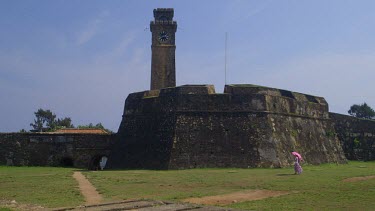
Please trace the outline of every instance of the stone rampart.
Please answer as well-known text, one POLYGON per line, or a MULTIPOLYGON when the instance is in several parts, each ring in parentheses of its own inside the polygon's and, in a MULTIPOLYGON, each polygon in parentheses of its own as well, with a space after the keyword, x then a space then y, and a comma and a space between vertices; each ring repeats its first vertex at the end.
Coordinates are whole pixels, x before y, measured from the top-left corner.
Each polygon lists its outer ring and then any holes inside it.
POLYGON ((123 118, 118 132, 119 140, 115 145, 109 164, 115 168, 149 168, 172 169, 202 167, 280 167, 290 165, 293 159, 289 151, 296 150, 303 154, 307 163, 316 164, 330 162, 342 163, 346 161, 337 137, 328 135, 334 132, 334 126, 328 116, 328 105, 324 98, 282 90, 251 85, 226 85, 224 94, 216 94, 213 85, 187 85, 178 87, 134 93, 129 95, 126 99, 123 118))
POLYGON ((346 157, 350 160, 365 160, 363 161, 375 160, 375 120, 369 120, 356 118, 351 116, 333 113, 330 113, 330 117, 335 123, 335 130, 340 140, 346 157))
POLYGON ((0 165, 33 166, 69 166, 81 168, 89 168, 94 169, 102 156, 109 156, 110 148, 114 141, 114 135, 102 134, 70 134, 64 133, 60 134, 44 133, 0 133, 0 165))

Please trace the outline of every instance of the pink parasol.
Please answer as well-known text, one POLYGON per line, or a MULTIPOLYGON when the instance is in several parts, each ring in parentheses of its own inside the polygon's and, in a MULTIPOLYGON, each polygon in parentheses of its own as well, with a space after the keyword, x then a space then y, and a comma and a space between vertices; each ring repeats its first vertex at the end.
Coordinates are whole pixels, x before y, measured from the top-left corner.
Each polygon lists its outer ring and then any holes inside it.
POLYGON ((293 151, 292 154, 293 155, 297 157, 301 160, 303 160, 301 155, 298 153, 293 151))

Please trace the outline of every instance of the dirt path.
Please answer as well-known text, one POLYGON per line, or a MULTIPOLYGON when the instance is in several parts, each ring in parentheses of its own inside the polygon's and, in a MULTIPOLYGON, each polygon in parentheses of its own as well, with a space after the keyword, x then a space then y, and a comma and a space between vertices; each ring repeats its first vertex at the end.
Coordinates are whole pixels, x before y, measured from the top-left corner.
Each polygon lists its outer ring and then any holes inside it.
POLYGON ((349 178, 342 180, 345 182, 353 182, 366 180, 373 179, 375 178, 375 175, 370 176, 358 177, 349 178))
POLYGON ((102 196, 97 192, 95 187, 91 184, 81 172, 76 172, 78 171, 74 172, 73 176, 77 181, 79 184, 79 188, 81 192, 81 193, 84 197, 86 202, 86 205, 99 204, 102 200, 102 196))
POLYGON ((274 197, 283 195, 291 193, 292 192, 282 191, 258 190, 247 190, 249 191, 244 191, 227 194, 222 195, 210 196, 199 198, 191 198, 183 200, 185 202, 200 204, 211 205, 224 205, 228 204, 241 202, 246 201, 258 200, 270 197, 274 197))

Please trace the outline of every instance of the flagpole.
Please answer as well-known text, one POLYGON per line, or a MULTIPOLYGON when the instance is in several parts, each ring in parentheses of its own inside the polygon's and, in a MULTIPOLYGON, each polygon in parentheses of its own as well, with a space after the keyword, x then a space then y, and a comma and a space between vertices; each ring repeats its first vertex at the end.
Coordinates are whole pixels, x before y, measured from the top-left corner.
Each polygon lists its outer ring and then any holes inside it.
POLYGON ((225 85, 227 85, 227 31, 225 34, 225 85))

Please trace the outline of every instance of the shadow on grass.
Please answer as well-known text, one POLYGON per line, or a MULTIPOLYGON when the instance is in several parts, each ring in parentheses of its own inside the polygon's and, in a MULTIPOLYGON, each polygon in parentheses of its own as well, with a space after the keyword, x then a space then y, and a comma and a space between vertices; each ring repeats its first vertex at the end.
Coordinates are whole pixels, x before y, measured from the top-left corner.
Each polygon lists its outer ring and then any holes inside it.
POLYGON ((293 176, 297 174, 292 173, 290 174, 276 174, 276 176, 293 176))

